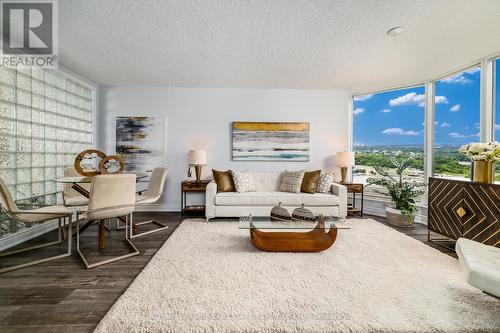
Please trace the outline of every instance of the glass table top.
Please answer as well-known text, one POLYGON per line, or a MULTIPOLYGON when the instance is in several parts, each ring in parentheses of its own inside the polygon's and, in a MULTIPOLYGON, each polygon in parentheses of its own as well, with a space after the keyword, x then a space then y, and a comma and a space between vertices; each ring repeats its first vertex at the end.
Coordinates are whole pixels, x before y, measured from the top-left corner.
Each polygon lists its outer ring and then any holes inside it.
MULTIPOLYGON (((55 180, 56 182, 61 183, 91 183, 92 179, 92 177, 82 176, 77 176, 75 177, 62 177, 55 180)), ((146 179, 149 175, 145 173, 135 173, 136 175, 137 180, 146 179)), ((123 172, 126 173, 128 172, 123 172)))
POLYGON ((298 221, 294 220, 288 221, 272 221, 270 216, 258 217, 249 215, 249 216, 241 217, 239 221, 239 229, 268 229, 301 230, 324 229, 329 229, 333 228, 340 229, 350 229, 349 225, 345 223, 345 219, 332 216, 324 216, 324 223, 320 223, 318 218, 315 219, 318 221, 298 221))

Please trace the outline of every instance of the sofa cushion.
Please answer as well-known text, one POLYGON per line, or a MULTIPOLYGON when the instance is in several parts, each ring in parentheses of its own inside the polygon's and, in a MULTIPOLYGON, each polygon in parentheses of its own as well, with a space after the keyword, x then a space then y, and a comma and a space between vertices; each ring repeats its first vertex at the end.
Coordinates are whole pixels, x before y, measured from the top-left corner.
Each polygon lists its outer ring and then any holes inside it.
POLYGON ((268 192, 248 192, 244 193, 230 192, 222 192, 217 194, 215 198, 215 204, 223 206, 276 206, 281 202, 283 206, 299 206, 304 203, 307 206, 333 206, 338 205, 338 197, 331 194, 325 194, 293 193, 285 192, 272 191, 268 192))
POLYGON ((253 172, 253 176, 256 186, 257 191, 279 191, 281 183, 282 176, 282 172, 253 172))

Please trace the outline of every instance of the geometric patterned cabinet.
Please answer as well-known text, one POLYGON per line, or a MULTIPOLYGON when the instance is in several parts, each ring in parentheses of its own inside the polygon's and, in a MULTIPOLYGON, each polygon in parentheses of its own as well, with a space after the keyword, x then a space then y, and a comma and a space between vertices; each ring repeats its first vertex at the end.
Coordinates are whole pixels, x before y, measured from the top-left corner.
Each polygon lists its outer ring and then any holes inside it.
POLYGON ((428 229, 429 230, 455 240, 461 237, 467 238, 485 244, 500 247, 500 185, 478 183, 467 181, 461 181, 430 177, 429 182, 428 229))

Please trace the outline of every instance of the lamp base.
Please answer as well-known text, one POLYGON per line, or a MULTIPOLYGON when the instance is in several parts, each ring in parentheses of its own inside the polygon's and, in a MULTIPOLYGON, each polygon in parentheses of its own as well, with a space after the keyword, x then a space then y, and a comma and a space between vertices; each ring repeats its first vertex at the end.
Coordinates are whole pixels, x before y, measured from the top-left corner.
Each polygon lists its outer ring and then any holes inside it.
POLYGON ((347 181, 347 169, 349 168, 345 167, 341 167, 340 170, 341 168, 341 183, 346 183, 347 181))
POLYGON ((199 182, 200 182, 202 173, 202 169, 203 165, 194 165, 196 177, 196 181, 199 182))

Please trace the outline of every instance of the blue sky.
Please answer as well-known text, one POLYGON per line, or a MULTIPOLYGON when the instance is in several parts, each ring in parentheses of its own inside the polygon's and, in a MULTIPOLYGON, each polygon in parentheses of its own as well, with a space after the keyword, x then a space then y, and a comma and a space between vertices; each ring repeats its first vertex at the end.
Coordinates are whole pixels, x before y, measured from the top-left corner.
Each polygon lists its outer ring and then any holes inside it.
MULTIPOLYGON (((425 95, 423 86, 416 87, 361 96, 357 96, 354 101, 354 145, 403 144, 424 144, 423 128, 425 95)), ((435 140, 436 144, 447 144, 458 145, 479 140, 480 76, 479 68, 473 68, 436 82, 436 126, 435 140)), ((497 96, 500 96, 500 88, 497 84, 497 96)), ((497 109, 498 119, 500 119, 499 105, 497 109)), ((496 72, 500 74, 499 65, 496 72)))

